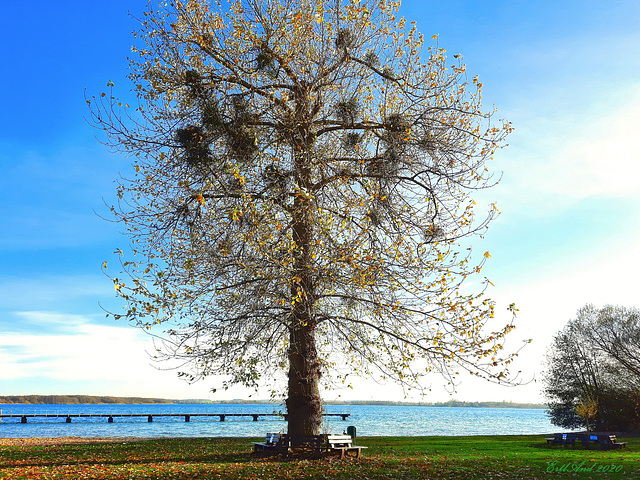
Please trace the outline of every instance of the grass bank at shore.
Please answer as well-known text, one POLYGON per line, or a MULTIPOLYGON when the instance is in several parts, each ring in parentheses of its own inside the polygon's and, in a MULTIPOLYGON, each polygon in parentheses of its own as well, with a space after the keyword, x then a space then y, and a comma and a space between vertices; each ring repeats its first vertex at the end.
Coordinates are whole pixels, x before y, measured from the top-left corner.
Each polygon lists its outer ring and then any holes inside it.
POLYGON ((469 437, 377 437, 359 438, 357 443, 368 447, 361 458, 309 460, 286 458, 256 458, 251 455, 250 439, 232 438, 120 439, 88 443, 50 441, 39 444, 0 445, 0 479, 214 479, 466 479, 547 479, 578 478, 623 479, 640 478, 640 438, 623 438, 629 445, 624 449, 602 451, 548 446, 543 436, 473 436, 469 437))

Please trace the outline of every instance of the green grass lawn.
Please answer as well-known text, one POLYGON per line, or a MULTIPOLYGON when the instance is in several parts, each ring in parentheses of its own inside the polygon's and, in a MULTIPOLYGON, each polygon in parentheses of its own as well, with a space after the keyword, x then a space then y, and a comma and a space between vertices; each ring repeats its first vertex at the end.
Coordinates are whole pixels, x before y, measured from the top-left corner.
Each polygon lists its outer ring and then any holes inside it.
POLYGON ((369 447, 360 458, 311 460, 279 458, 256 458, 251 455, 250 439, 222 438, 167 439, 96 444, 43 446, 0 447, 0 479, 60 479, 64 478, 109 479, 397 479, 590 479, 640 479, 640 438, 621 438, 629 443, 626 449, 603 451, 548 446, 543 436, 474 436, 470 437, 379 437, 359 438, 357 444, 369 447))

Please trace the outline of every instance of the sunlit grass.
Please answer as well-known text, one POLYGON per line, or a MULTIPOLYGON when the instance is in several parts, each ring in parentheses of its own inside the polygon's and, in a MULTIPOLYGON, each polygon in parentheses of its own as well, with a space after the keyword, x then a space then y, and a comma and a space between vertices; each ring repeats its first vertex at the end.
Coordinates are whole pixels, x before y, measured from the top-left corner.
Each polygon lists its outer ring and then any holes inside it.
POLYGON ((508 479, 595 478, 609 479, 640 478, 640 439, 629 438, 627 449, 605 451, 547 446, 543 436, 474 436, 470 437, 378 437, 360 438, 357 443, 368 447, 361 458, 309 460, 290 458, 258 458, 251 456, 250 439, 223 439, 219 438, 167 439, 95 444, 43 446, 0 447, 0 479, 55 479, 70 478, 103 479, 275 479, 489 479, 493 478, 508 479))

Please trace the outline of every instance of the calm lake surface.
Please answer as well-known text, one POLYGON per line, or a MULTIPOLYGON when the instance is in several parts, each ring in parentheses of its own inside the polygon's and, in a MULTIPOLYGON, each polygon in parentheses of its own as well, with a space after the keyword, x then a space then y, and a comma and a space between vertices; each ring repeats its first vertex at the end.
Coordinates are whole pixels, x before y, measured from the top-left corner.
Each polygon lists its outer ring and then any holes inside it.
MULTIPOLYGON (((358 436, 426 436, 546 434, 555 431, 543 409, 521 409, 409 406, 327 405, 324 410, 328 413, 350 413, 345 422, 338 417, 326 417, 323 427, 323 433, 341 433, 350 425, 356 426, 358 436)), ((25 437, 57 437, 68 436, 91 437, 235 437, 262 436, 267 432, 286 432, 286 423, 279 417, 262 417, 256 422, 250 417, 227 417, 223 423, 216 417, 192 417, 190 422, 185 422, 183 417, 154 418, 150 424, 146 417, 122 418, 114 417, 114 423, 108 423, 107 418, 73 418, 70 424, 63 418, 29 418, 27 424, 20 423, 20 418, 4 419, 0 422, 0 437, 8 438, 25 437)), ((272 413, 282 411, 282 407, 275 405, 189 404, 137 405, 0 405, 3 414, 98 414, 137 413, 157 415, 163 413, 195 414, 200 413, 272 413)))

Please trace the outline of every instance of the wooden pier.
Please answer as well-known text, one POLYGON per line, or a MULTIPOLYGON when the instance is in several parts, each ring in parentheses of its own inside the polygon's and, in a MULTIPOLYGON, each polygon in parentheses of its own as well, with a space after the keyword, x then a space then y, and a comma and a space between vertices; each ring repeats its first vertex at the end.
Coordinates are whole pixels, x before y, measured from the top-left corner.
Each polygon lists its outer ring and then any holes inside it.
MULTIPOLYGON (((19 418, 21 423, 28 423, 28 418, 64 418, 66 423, 71 423, 73 418, 107 418, 108 423, 113 423, 115 418, 147 417, 147 422, 153 422, 154 417, 184 417, 184 422, 190 422, 191 418, 196 417, 218 417, 220 422, 224 422, 227 417, 252 417, 254 421, 258 421, 259 417, 283 417, 286 422, 288 415, 285 413, 282 414, 278 413, 195 413, 191 414, 179 413, 157 413, 153 414, 131 413, 102 413, 100 414, 0 414, 0 421, 5 418, 19 418)), ((351 415, 348 413, 324 413, 323 417, 334 416, 341 417, 344 422, 351 415)))

